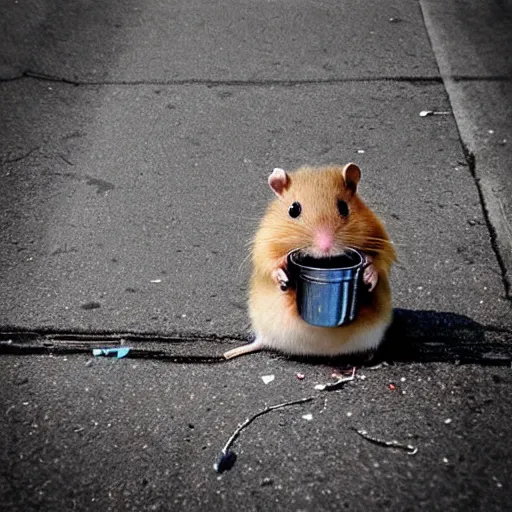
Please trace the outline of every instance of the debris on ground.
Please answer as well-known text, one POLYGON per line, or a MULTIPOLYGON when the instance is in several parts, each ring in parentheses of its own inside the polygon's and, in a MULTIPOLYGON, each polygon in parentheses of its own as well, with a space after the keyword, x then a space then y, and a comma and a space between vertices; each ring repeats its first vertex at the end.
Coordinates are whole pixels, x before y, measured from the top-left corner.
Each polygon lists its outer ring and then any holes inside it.
POLYGON ((264 384, 267 384, 271 382, 275 379, 275 377, 272 373, 272 375, 267 375, 261 376, 262 381, 263 379, 264 384))
POLYGON ((420 112, 420 117, 424 117, 436 115, 448 115, 451 113, 447 111, 439 111, 425 110, 420 112))
MULTIPOLYGON (((231 450, 231 447, 242 431, 257 418, 271 411, 285 407, 306 403, 312 401, 320 395, 314 395, 308 397, 271 406, 266 407, 247 419, 237 427, 222 449, 220 454, 213 466, 214 470, 219 474, 229 470, 234 466, 237 456, 235 452, 231 450)), ((332 377, 338 379, 334 382, 314 385, 314 389, 320 391, 330 391, 340 389, 345 383, 356 379, 356 367, 352 367, 345 370, 333 370, 332 377)), ((399 449, 405 451, 410 455, 415 455, 419 449, 415 446, 401 443, 395 440, 388 441, 379 439, 369 435, 366 430, 350 427, 358 433, 363 438, 372 443, 383 447, 399 449)), ((265 375, 261 377, 264 383, 266 384, 274 380, 275 375, 265 375)), ((302 415, 302 418, 307 421, 313 420, 313 414, 307 413, 302 415)), ((296 377, 300 380, 304 379, 304 374, 297 372, 296 377)), ((396 388, 395 384, 389 382, 388 387, 393 390, 396 388)), ((350 411, 345 414, 349 418, 354 414, 350 411)), ((366 377, 362 375, 357 377, 363 379, 366 377)))
POLYGON ((315 397, 312 396, 302 399, 286 402, 271 406, 268 406, 247 419, 242 423, 238 425, 236 429, 222 449, 220 455, 214 465, 214 469, 217 473, 221 473, 232 468, 236 460, 236 453, 230 450, 231 445, 240 434, 243 429, 245 428, 257 418, 267 413, 281 408, 304 403, 312 401, 315 397))
POLYGON ((338 389, 343 386, 344 383, 351 381, 355 379, 356 367, 352 367, 352 373, 348 377, 344 376, 340 377, 336 382, 325 384, 319 384, 315 386, 314 390, 325 391, 330 391, 338 389))
POLYGON ((101 348, 93 349, 93 356, 114 356, 118 359, 125 357, 130 351, 132 347, 117 347, 113 348, 101 348))
POLYGON ((418 448, 411 445, 399 443, 397 440, 387 441, 376 438, 369 435, 366 430, 360 429, 354 427, 350 427, 355 431, 362 437, 372 443, 380 446, 399 449, 406 451, 410 455, 414 455, 418 452, 418 448))
POLYGON ((368 370, 377 370, 382 368, 383 367, 389 366, 390 365, 386 362, 384 361, 382 362, 377 364, 373 366, 369 366, 365 368, 368 370))

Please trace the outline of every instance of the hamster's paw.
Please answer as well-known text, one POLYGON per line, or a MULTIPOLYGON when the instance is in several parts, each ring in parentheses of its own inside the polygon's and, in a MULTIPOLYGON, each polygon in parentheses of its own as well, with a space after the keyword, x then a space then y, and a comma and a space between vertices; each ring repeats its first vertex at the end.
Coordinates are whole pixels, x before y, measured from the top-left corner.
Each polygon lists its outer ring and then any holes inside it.
POLYGON ((370 292, 374 290, 378 282, 378 274, 375 268, 372 264, 373 260, 369 255, 365 255, 365 259, 368 266, 365 269, 363 275, 363 282, 369 286, 369 290, 370 292))
POLYGON ((273 270, 271 275, 274 282, 279 286, 282 291, 286 291, 288 289, 289 285, 289 278, 285 269, 281 267, 277 267, 279 268, 273 270))

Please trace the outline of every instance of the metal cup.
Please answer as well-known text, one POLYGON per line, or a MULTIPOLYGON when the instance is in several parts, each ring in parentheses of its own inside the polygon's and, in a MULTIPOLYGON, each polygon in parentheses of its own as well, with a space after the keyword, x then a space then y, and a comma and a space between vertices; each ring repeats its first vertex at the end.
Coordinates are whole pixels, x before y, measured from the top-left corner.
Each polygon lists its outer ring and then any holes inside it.
POLYGON ((343 255, 327 258, 315 258, 301 254, 300 251, 292 251, 287 258, 290 283, 296 290, 298 312, 302 319, 311 325, 323 327, 335 327, 347 324, 355 319, 359 310, 359 293, 362 288, 362 282, 365 263, 364 257, 354 249, 347 249, 343 255))

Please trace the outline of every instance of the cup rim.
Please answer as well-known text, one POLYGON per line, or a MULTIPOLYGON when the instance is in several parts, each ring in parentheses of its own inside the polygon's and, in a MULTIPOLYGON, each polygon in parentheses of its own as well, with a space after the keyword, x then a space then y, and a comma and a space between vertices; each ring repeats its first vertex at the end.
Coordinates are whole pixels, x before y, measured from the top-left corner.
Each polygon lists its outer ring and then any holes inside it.
MULTIPOLYGON (((356 249, 349 247, 347 247, 344 253, 335 256, 333 257, 338 257, 342 256, 348 252, 352 252, 356 254, 360 257, 360 262, 351 266, 343 267, 334 267, 330 268, 314 267, 308 265, 304 265, 296 261, 294 256, 300 254, 300 249, 294 249, 288 253, 288 260, 294 265, 301 268, 306 270, 323 272, 328 271, 344 271, 351 270, 355 269, 364 265, 364 258, 362 254, 356 249)), ((323 259, 330 259, 328 258, 315 258, 320 260, 323 259)))

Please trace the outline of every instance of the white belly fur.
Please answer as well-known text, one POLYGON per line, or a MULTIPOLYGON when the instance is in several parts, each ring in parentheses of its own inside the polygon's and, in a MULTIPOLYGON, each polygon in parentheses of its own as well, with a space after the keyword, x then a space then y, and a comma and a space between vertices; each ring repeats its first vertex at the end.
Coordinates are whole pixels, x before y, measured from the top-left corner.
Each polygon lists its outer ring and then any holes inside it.
POLYGON ((290 354, 319 355, 335 355, 355 353, 363 353, 377 348, 383 337, 390 322, 386 321, 373 326, 362 329, 353 334, 350 339, 342 339, 337 328, 317 328, 310 326, 303 326, 297 329, 283 329, 279 331, 264 332, 256 332, 256 337, 261 339, 264 346, 290 354))
POLYGON ((361 323, 357 320, 349 328, 323 328, 309 325, 296 314, 287 314, 286 301, 284 295, 268 289, 253 294, 249 309, 254 333, 262 346, 291 354, 302 355, 321 355, 332 356, 344 354, 364 353, 377 348, 381 342, 387 329, 391 323, 392 317, 391 309, 371 323, 361 323))

